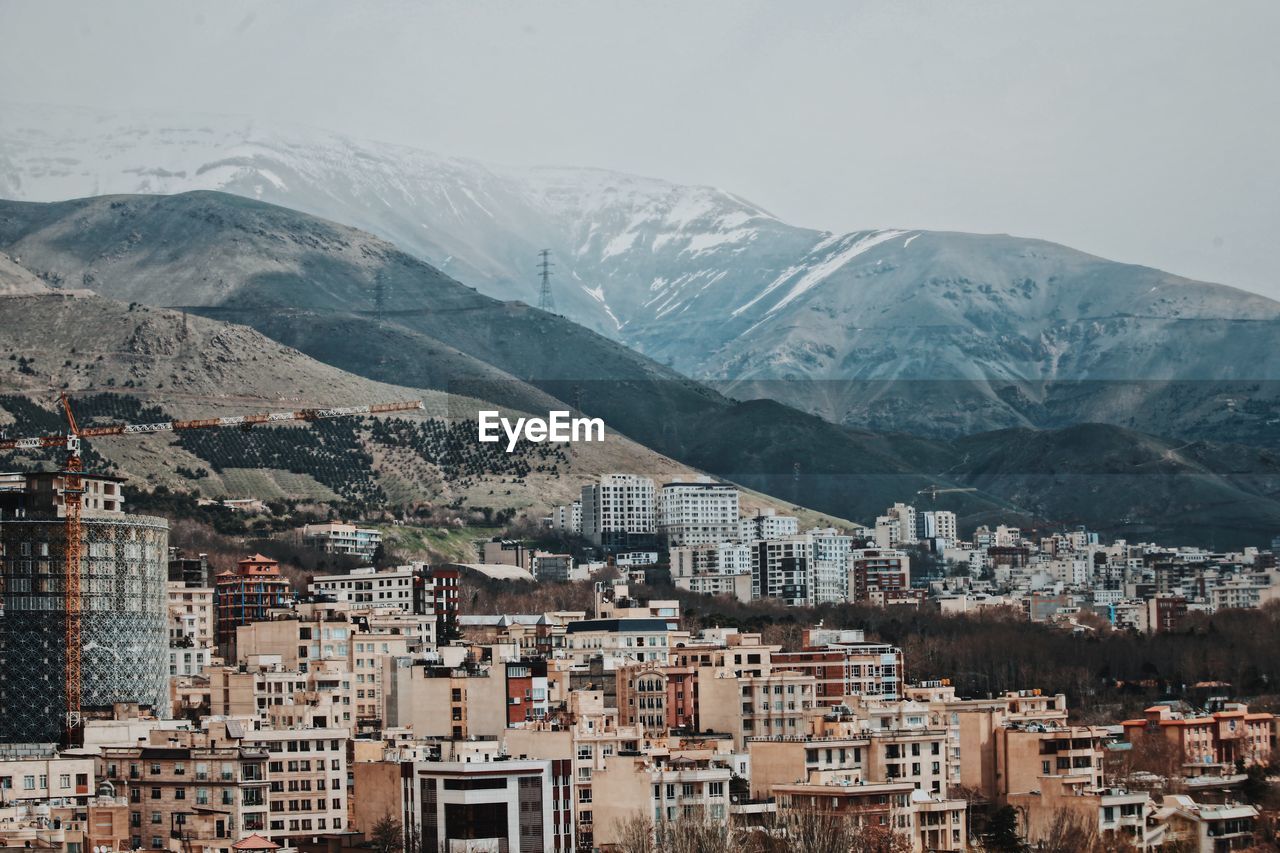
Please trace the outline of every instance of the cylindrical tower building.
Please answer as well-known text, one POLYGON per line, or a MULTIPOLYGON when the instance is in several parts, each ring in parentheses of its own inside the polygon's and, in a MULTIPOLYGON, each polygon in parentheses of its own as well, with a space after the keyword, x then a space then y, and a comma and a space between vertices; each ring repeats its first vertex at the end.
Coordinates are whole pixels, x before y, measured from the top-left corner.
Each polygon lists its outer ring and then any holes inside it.
MULTIPOLYGON (((168 524, 164 518, 125 514, 119 480, 85 474, 81 530, 82 665, 81 690, 84 711, 109 710, 115 703, 137 703, 165 717, 169 712, 167 646, 167 562, 168 524)), ((47 742, 61 740, 65 716, 65 600, 64 579, 65 527, 61 472, 0 476, 0 700, 0 742, 47 742)))

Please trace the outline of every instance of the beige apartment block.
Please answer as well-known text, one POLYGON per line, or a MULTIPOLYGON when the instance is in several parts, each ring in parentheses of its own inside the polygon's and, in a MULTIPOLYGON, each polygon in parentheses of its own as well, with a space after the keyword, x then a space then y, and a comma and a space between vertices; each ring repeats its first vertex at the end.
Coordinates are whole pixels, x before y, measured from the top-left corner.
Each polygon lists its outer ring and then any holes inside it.
POLYGON ((100 755, 105 779, 129 802, 129 843, 133 848, 168 849, 173 839, 200 851, 224 849, 248 833, 267 831, 266 749, 241 742, 242 731, 223 725, 213 732, 153 730, 148 743, 126 747, 104 747, 100 755), (190 819, 199 812, 210 816, 203 826, 196 826, 190 819))
POLYGON ((755 676, 738 677, 730 670, 699 666, 697 675, 699 718, 698 729, 730 734, 738 749, 746 749, 747 737, 801 736, 807 733, 807 719, 814 706, 815 683, 813 676, 791 671, 774 671, 755 676))
POLYGON ((481 736, 500 737, 506 729, 508 720, 507 710, 508 694, 504 667, 480 668, 434 666, 415 662, 408 658, 383 658, 381 684, 385 694, 384 726, 411 728, 417 738, 464 738, 481 736))
POLYGON ((267 753, 266 776, 267 780, 268 822, 266 832, 259 833, 286 846, 289 840, 319 834, 348 831, 347 770, 347 746, 351 731, 345 728, 306 728, 293 730, 259 730, 248 732, 244 739, 246 744, 263 748, 267 753))
POLYGON ((637 816, 655 823, 672 823, 682 818, 720 822, 728 820, 730 800, 729 791, 731 769, 724 759, 716 757, 693 758, 677 755, 673 757, 648 756, 624 757, 607 762, 605 768, 595 774, 590 802, 581 805, 590 806, 594 845, 601 847, 619 842, 624 824, 637 816))

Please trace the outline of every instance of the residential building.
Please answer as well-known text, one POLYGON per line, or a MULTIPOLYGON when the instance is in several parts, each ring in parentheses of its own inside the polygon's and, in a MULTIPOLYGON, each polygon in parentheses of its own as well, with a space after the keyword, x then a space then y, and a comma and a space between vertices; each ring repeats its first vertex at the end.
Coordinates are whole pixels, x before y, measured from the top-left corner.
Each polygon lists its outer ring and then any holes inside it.
POLYGON ((382 541, 382 535, 380 531, 370 528, 360 528, 353 524, 334 521, 316 524, 307 524, 302 529, 303 541, 327 553, 351 556, 364 560, 372 560, 382 541))
POLYGON ((314 595, 323 596, 337 602, 349 603, 355 607, 402 610, 408 612, 412 611, 414 579, 417 568, 411 565, 379 570, 373 567, 356 568, 345 574, 322 575, 314 577, 309 586, 309 591, 314 595))
POLYGON ((598 482, 583 486, 581 494, 582 534, 591 543, 611 551, 646 547, 652 545, 655 539, 656 513, 655 483, 649 478, 630 474, 607 474, 601 476, 598 482))
POLYGON ((730 541, 715 544, 675 547, 670 550, 670 564, 673 583, 679 588, 710 595, 728 595, 745 602, 751 600, 752 572, 752 545, 730 541))
POLYGON ((760 510, 754 515, 743 516, 739 521, 738 540, 749 543, 760 540, 777 539, 795 535, 799 532, 799 521, 795 516, 778 515, 773 508, 760 510))
POLYGON ((121 478, 85 473, 80 493, 68 492, 66 471, 0 473, 0 681, 0 743, 42 743, 62 741, 68 711, 106 714, 116 703, 132 703, 168 713, 168 620, 167 595, 168 521, 163 518, 126 513, 121 478), (63 686, 68 672, 65 651, 68 605, 64 583, 68 503, 81 505, 79 580, 79 632, 83 651, 79 675, 80 707, 68 710, 63 686))
POLYGON ((628 820, 639 817, 655 825, 675 822, 681 819, 721 822, 727 820, 730 802, 729 788, 732 771, 727 761, 708 750, 693 750, 686 753, 675 751, 669 753, 618 757, 593 774, 591 790, 595 846, 601 847, 619 842, 624 825, 628 820))
POLYGON ((739 493, 737 487, 724 483, 716 483, 707 477, 693 482, 673 482, 664 484, 658 496, 657 519, 657 534, 670 547, 728 542, 736 540, 739 532, 739 493))
POLYGON ((226 848, 246 834, 266 832, 268 811, 266 765, 268 758, 267 749, 243 742, 243 730, 235 724, 213 725, 209 731, 155 730, 147 743, 131 746, 102 747, 101 758, 105 778, 129 801, 129 844, 135 849, 169 850, 171 838, 180 841, 184 849, 205 850, 226 848), (192 818, 202 811, 212 815, 207 825, 196 828, 192 818))
POLYGON ((271 610, 286 606, 291 597, 289 581, 281 574, 277 560, 256 554, 238 561, 236 569, 220 573, 215 580, 215 634, 217 643, 226 658, 234 658, 236 629, 240 626, 267 619, 271 610))

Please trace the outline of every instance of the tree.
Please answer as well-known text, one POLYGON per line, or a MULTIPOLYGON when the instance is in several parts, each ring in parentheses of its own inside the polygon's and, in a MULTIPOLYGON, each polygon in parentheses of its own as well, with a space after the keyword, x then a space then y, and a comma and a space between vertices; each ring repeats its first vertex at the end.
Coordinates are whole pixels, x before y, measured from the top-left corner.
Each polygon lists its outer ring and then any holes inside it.
POLYGON ((369 842, 372 849, 378 853, 400 853, 404 849, 402 824, 388 812, 376 821, 371 829, 369 842))
POLYGON ((1047 834, 1034 846, 1038 853, 1100 853, 1103 849, 1095 826, 1090 825, 1082 816, 1072 810, 1060 809, 1055 812, 1047 834))
POLYGON ((986 850, 996 853, 1023 853, 1027 848, 1018 831, 1018 818, 1016 810, 1011 806, 1005 806, 993 811, 982 839, 986 850))
POLYGON ((745 846, 747 853, 910 853, 912 846, 908 836, 897 832, 889 825, 860 824, 845 816, 811 810, 789 809, 777 814, 769 825, 753 835, 745 846))

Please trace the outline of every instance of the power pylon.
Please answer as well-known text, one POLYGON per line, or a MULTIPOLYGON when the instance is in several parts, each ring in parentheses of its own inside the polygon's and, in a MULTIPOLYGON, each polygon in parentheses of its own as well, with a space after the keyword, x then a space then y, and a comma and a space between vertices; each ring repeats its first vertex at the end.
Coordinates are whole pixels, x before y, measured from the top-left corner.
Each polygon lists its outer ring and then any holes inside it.
POLYGON ((555 265, 549 261, 550 250, 544 249, 539 252, 541 260, 538 266, 541 277, 541 283, 538 308, 543 311, 554 314, 555 308, 554 301, 550 285, 550 268, 555 265))

